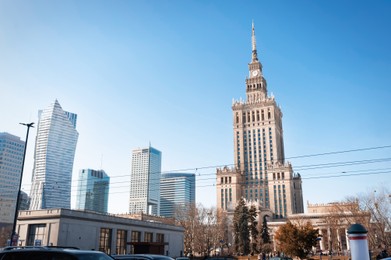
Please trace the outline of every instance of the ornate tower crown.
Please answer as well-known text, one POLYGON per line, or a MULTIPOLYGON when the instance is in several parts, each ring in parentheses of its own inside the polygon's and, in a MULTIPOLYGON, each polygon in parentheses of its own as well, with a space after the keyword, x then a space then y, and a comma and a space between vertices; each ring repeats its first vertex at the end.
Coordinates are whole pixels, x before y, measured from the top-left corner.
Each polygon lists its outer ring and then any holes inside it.
POLYGON ((252 61, 248 64, 249 68, 249 76, 246 80, 246 88, 247 102, 251 103, 255 103, 264 101, 267 97, 267 86, 266 81, 263 76, 262 69, 262 65, 257 56, 255 32, 254 22, 252 22, 252 38, 251 36, 252 44, 252 61))

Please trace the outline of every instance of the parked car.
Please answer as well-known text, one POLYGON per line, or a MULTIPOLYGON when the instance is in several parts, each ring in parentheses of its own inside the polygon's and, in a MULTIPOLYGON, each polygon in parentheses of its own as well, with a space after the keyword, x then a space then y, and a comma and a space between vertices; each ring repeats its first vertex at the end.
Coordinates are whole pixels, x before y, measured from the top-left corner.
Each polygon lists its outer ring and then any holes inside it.
POLYGON ((168 256, 163 255, 151 254, 129 254, 125 255, 113 255, 111 256, 115 259, 122 260, 174 260, 174 259, 168 256))
POLYGON ((50 260, 55 260, 59 259, 64 260, 113 260, 113 258, 103 252, 90 250, 83 250, 63 248, 37 247, 35 248, 8 248, 0 252, 0 260, 43 260, 41 259, 50 260))
POLYGON ((175 260, 190 260, 190 258, 188 257, 176 257, 175 260))

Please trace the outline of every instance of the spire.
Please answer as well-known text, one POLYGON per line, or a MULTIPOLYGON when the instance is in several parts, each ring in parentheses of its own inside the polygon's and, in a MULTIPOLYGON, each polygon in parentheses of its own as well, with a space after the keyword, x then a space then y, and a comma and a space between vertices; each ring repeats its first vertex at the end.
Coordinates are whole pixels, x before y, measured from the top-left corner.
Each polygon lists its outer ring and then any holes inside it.
POLYGON ((258 61, 257 54, 256 45, 255 30, 254 26, 254 22, 252 20, 252 62, 254 62, 258 61))

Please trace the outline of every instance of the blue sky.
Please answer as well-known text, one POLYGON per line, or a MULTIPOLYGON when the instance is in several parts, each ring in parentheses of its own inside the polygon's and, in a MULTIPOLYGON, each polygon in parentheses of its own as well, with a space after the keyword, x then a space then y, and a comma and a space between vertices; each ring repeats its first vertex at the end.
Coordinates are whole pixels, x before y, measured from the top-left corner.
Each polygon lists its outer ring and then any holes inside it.
MULTIPOLYGON (((37 110, 45 108, 57 98, 64 109, 78 114, 79 139, 74 164, 74 178, 80 168, 104 169, 111 177, 110 212, 127 212, 128 188, 132 149, 151 145, 163 152, 162 171, 180 170, 197 174, 197 201, 208 207, 215 205, 215 167, 233 164, 232 99, 245 98, 245 81, 251 56, 251 21, 255 23, 258 53, 268 85, 269 94, 273 93, 282 110, 286 156, 303 178, 304 202, 324 203, 343 199, 347 196, 391 185, 390 148, 385 148, 311 157, 292 158, 298 156, 391 145, 391 78, 391 37, 389 31, 391 24, 391 1, 383 1, 147 1, 22 1, 0 0, 0 132, 8 132, 24 138, 26 129, 19 122, 37 122, 37 110), (353 165, 330 167, 329 163, 341 162, 345 164, 352 161, 359 162, 353 165), (360 174, 356 176, 332 177, 343 174, 360 174), (318 170, 308 165, 318 165, 318 170)), ((30 135, 22 189, 29 193, 36 129, 30 135)))

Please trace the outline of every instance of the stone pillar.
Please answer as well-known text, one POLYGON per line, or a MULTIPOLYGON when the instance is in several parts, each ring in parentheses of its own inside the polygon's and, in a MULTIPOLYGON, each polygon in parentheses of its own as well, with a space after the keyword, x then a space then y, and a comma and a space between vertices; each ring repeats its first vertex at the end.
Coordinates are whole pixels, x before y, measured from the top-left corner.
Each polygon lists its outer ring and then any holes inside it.
POLYGON ((368 231, 360 224, 354 224, 349 227, 349 228, 347 232, 348 233, 349 241, 351 249, 351 259, 354 260, 370 260, 369 253, 367 234, 368 231))
POLYGON ((340 229, 338 228, 336 228, 337 242, 337 248, 338 256, 342 251, 342 246, 340 236, 340 229))
POLYGON ((350 246, 348 234, 346 229, 345 229, 346 243, 347 251, 350 251, 350 246))
MULTIPOLYGON (((325 240, 322 239, 319 241, 320 245, 320 249, 323 253, 324 248, 323 241, 325 240)), ((323 237, 323 233, 321 227, 319 230, 319 234, 322 238, 323 237)))

